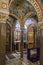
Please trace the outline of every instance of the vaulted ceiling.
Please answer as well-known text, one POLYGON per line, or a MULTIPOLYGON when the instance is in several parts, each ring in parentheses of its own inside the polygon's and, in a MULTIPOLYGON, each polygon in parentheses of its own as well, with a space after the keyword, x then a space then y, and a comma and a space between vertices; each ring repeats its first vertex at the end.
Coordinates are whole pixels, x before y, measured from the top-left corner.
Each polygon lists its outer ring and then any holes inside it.
POLYGON ((26 15, 26 14, 31 12, 35 12, 35 10, 33 6, 28 2, 26 1, 28 0, 13 0, 13 2, 12 2, 9 10, 11 11, 9 12, 12 12, 17 15, 17 16, 21 18, 26 15))
MULTIPOLYGON (((12 2, 10 7, 9 10, 11 14, 13 12, 14 15, 16 15, 19 19, 23 19, 26 14, 32 13, 32 12, 36 14, 32 14, 29 16, 35 18, 38 21, 37 14, 34 8, 27 0, 12 0, 12 2), (34 15, 36 15, 34 16, 34 15)), ((12 23, 12 19, 13 19, 13 21, 17 19, 15 17, 13 17, 13 15, 11 16, 11 15, 9 17, 11 17, 11 18, 9 18, 11 22, 10 23, 12 23), (11 19, 11 18, 13 18, 11 19)), ((39 6, 42 4, 43 5, 42 1, 43 2, 43 0, 36 0, 38 2, 39 6), (39 2, 40 2, 40 3, 39 2)), ((11 0, 10 0, 11 1, 11 0)))

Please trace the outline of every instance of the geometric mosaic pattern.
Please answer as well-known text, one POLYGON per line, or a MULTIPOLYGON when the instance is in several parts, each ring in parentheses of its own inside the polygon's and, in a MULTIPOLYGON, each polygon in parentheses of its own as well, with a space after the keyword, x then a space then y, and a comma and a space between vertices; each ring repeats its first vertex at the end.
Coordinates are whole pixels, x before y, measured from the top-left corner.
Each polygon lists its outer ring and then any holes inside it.
POLYGON ((20 54, 14 53, 12 54, 15 58, 7 60, 6 65, 40 65, 40 62, 39 61, 32 63, 31 61, 27 60, 26 55, 24 53, 24 58, 22 59, 20 58, 20 54))
POLYGON ((9 10, 12 12, 14 12, 17 16, 21 17, 25 16, 28 12, 34 11, 34 9, 32 5, 30 3, 25 0, 20 1, 14 0, 16 1, 12 2, 14 4, 11 5, 9 10))

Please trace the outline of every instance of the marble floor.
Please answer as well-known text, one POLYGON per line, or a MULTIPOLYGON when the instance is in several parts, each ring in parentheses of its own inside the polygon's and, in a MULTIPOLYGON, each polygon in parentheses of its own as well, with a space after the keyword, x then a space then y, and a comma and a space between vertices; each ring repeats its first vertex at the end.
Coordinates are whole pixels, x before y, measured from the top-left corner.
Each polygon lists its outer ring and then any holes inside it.
POLYGON ((27 60, 27 54, 25 54, 23 55, 23 59, 20 58, 20 53, 13 53, 9 56, 8 54, 8 56, 6 55, 7 60, 6 61, 6 65, 40 65, 40 62, 39 61, 32 63, 31 61, 27 60), (9 57, 12 55, 14 57, 9 57))

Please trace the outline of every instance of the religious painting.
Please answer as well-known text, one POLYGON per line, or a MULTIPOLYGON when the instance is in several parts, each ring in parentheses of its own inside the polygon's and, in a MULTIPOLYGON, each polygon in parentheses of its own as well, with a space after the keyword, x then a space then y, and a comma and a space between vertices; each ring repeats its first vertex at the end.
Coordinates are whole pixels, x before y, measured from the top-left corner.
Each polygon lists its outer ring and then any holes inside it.
POLYGON ((28 35, 28 42, 30 43, 34 43, 34 32, 29 32, 28 35))

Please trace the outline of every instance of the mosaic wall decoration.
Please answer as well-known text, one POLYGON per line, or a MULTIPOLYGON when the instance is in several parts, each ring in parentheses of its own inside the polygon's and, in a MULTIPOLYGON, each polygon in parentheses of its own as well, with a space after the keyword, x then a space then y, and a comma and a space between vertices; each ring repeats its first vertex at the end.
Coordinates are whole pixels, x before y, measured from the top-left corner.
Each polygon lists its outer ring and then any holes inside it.
POLYGON ((10 10, 11 12, 16 13, 17 16, 22 17, 28 13, 29 12, 34 11, 34 9, 30 3, 29 3, 25 0, 22 1, 24 2, 18 2, 18 4, 16 0, 16 2, 14 1, 15 2, 11 5, 10 10), (14 5, 13 6, 13 4, 14 4, 14 5))
POLYGON ((0 10, 7 10, 8 8, 9 0, 0 0, 0 10))
POLYGON ((0 0, 0 21, 1 19, 0 23, 3 22, 1 23, 5 23, 5 21, 2 22, 2 20, 6 20, 9 14, 8 7, 9 0, 0 0))

